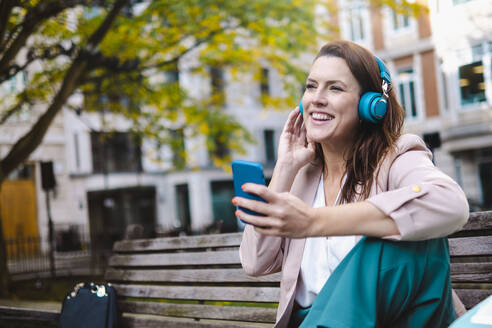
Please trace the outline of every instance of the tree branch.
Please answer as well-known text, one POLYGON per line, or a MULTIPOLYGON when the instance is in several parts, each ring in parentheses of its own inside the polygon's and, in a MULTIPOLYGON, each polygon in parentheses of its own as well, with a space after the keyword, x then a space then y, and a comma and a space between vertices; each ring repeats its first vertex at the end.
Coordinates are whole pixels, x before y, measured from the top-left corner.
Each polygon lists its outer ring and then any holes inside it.
POLYGON ((181 57, 195 49, 201 45, 209 41, 216 35, 229 29, 233 29, 233 27, 225 27, 214 31, 212 31, 205 37, 198 39, 197 40, 193 45, 184 50, 180 53, 172 58, 167 60, 152 64, 152 65, 143 66, 139 69, 143 70, 147 70, 161 67, 169 65, 174 63, 178 61, 181 57))
POLYGON ((118 0, 97 29, 90 37, 85 51, 81 51, 75 59, 66 73, 60 88, 53 100, 51 104, 46 111, 26 134, 16 142, 7 155, 0 163, 0 175, 7 176, 20 164, 27 159, 32 152, 40 145, 49 127, 56 116, 69 97, 77 87, 82 77, 86 72, 86 68, 88 64, 88 56, 87 52, 92 53, 97 47, 107 33, 118 14, 129 0, 118 0))
POLYGON ((9 17, 10 17, 12 10, 17 2, 16 0, 0 0, 0 54, 2 51, 6 29, 9 17))
POLYGON ((32 35, 42 22, 49 18, 57 15, 64 10, 79 4, 85 4, 88 0, 66 0, 62 1, 41 1, 31 10, 26 14, 22 23, 20 32, 17 35, 11 42, 0 60, 0 74, 4 74, 7 67, 9 67, 9 63, 16 57, 18 53, 25 45, 29 37, 32 35))
POLYGON ((0 74, 0 82, 5 81, 16 75, 18 73, 27 69, 28 66, 37 60, 47 60, 54 59, 60 56, 64 55, 70 57, 75 53, 76 47, 73 43, 70 48, 66 49, 60 44, 56 44, 51 47, 43 48, 36 47, 28 49, 26 61, 23 65, 13 64, 6 68, 3 74, 0 74))
MULTIPOLYGON (((105 57, 99 52, 94 54, 90 62, 90 68, 104 68, 114 73, 122 73, 136 71, 143 71, 162 67, 176 63, 181 57, 205 43, 209 41, 216 35, 229 29, 232 29, 236 27, 225 27, 220 29, 212 31, 205 37, 199 39, 192 45, 177 55, 170 59, 149 65, 144 66, 140 66, 141 62, 140 58, 136 58, 120 62, 119 58, 115 57, 105 57)), ((184 40, 184 37, 179 40, 184 40)))
POLYGON ((0 118, 0 125, 4 124, 8 119, 9 118, 18 111, 25 105, 27 104, 31 104, 31 103, 25 100, 22 100, 18 102, 13 106, 6 111, 0 118))

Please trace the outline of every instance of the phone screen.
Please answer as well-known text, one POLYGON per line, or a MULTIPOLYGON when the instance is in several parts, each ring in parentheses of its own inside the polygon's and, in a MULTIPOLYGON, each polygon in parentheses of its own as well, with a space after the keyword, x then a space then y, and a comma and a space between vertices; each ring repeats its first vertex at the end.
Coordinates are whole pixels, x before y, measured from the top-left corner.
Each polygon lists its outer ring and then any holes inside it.
MULTIPOLYGON (((235 195, 241 197, 265 202, 262 198, 256 195, 244 192, 241 188, 242 185, 249 182, 259 184, 266 185, 262 166, 260 163, 237 160, 232 162, 232 166, 234 187, 235 195)), ((265 215, 244 208, 238 207, 238 208, 246 213, 254 215, 264 216, 265 215)))

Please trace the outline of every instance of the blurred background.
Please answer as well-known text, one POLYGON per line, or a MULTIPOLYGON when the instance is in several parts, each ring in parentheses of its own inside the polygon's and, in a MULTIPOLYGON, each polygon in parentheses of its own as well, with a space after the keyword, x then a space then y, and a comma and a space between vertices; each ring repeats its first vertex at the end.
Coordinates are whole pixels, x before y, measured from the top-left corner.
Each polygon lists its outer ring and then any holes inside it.
POLYGON ((0 282, 4 289, 9 281, 29 281, 40 287, 40 278, 56 277, 101 276, 114 241, 124 239, 234 232, 242 230, 234 215, 232 178, 229 166, 233 158, 262 162, 268 180, 276 159, 277 141, 289 111, 297 105, 304 89, 304 81, 314 55, 324 42, 335 39, 348 39, 365 46, 387 63, 398 97, 406 112, 405 131, 420 135, 434 154, 434 163, 463 187, 472 211, 492 209, 492 3, 488 0, 317 0, 192 0, 146 1, 126 0, 18 1, 0 0, 0 282))

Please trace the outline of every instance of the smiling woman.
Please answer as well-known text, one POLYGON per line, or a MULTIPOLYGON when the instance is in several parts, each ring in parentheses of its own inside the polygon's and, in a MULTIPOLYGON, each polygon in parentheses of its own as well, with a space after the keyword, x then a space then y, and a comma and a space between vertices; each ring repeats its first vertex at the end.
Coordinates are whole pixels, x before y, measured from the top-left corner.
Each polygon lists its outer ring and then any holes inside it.
POLYGON ((391 88, 391 78, 383 62, 357 44, 345 41, 335 41, 324 46, 315 59, 310 71, 302 100, 303 108, 302 115, 297 107, 290 113, 279 141, 278 158, 269 187, 252 184, 243 185, 244 191, 259 195, 266 203, 235 197, 233 204, 265 215, 257 216, 237 210, 236 215, 247 223, 240 250, 242 266, 249 275, 262 275, 282 271, 281 292, 276 327, 447 327, 464 308, 452 291, 449 276, 449 255, 446 236, 462 227, 468 219, 468 205, 463 192, 457 184, 433 165, 431 153, 418 136, 401 134, 404 114, 391 88), (366 119, 365 110, 376 112, 376 119, 366 119))

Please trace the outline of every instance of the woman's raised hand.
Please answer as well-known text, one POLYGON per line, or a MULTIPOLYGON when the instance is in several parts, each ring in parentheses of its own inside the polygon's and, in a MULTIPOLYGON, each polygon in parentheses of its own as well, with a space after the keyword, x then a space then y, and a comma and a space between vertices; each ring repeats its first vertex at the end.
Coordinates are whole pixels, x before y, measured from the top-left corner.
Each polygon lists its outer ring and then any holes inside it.
POLYGON ((278 158, 277 163, 281 163, 291 165, 296 169, 298 169, 311 161, 315 159, 315 147, 313 142, 309 142, 306 138, 306 130, 303 124, 303 118, 297 106, 289 115, 280 137, 278 149, 278 158))
POLYGON ((278 193, 262 185, 250 183, 246 183, 241 188, 246 192, 256 194, 262 198, 267 202, 263 202, 240 197, 233 197, 232 204, 266 215, 262 216, 252 215, 240 210, 235 211, 236 216, 245 222, 255 226, 255 230, 261 234, 297 238, 302 238, 317 235, 319 227, 319 221, 313 208, 309 206, 300 199, 287 192, 278 193))

